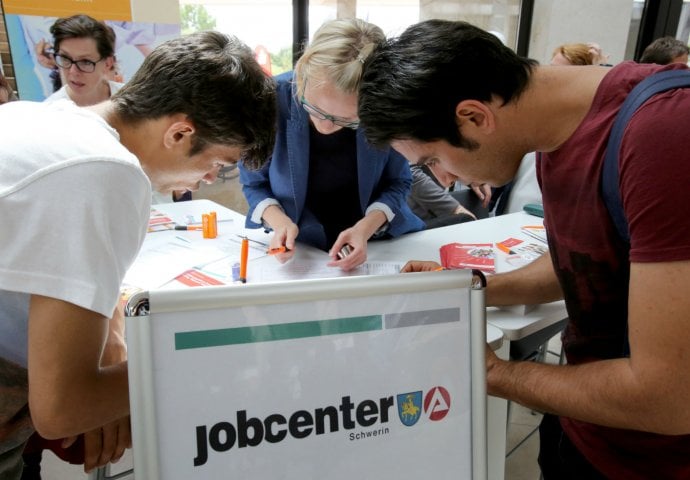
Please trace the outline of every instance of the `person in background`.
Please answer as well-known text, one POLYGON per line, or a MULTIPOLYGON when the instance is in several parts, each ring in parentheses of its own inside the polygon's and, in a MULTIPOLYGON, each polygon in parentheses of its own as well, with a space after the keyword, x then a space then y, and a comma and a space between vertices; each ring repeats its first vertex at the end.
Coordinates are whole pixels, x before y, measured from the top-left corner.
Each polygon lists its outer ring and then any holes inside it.
POLYGON ((670 36, 667 36, 656 39, 645 48, 640 59, 640 63, 653 63, 661 65, 666 65, 672 63, 680 63, 687 64, 690 51, 687 43, 670 36))
POLYGON ((595 43, 573 43, 571 44, 564 44, 556 48, 553 52, 551 61, 551 65, 600 65, 611 66, 608 63, 608 55, 605 55, 599 45, 595 43))
MULTIPOLYGON (((540 426, 539 462, 545 479, 690 479, 690 301, 685 289, 690 280, 690 222, 682 205, 690 204, 687 126, 690 122, 690 88, 673 89, 660 94, 637 110, 626 128, 619 153, 620 193, 630 232, 630 243, 619 237, 601 193, 601 172, 609 134, 620 107, 632 88, 656 71, 689 69, 679 63, 662 66, 624 62, 612 68, 542 66, 511 51, 486 32, 465 22, 430 20, 409 27, 401 36, 379 47, 367 62, 360 89, 358 110, 362 127, 372 145, 392 145, 413 163, 422 164, 433 158, 449 173, 470 182, 500 186, 513 179, 526 153, 542 151, 537 167, 542 193, 549 252, 523 268, 487 277, 486 305, 539 304, 564 298, 569 318, 562 339, 568 365, 500 360, 486 348, 487 392, 546 413, 540 426)), ((428 271, 439 267, 435 261, 408 262, 403 271, 428 271)))
POLYGON ((349 271, 366 261, 369 238, 388 238, 424 228, 424 223, 410 211, 406 201, 410 191, 411 175, 407 161, 393 149, 375 149, 367 142, 359 126, 357 111, 357 91, 364 61, 375 46, 385 40, 382 29, 358 18, 328 21, 320 27, 296 64, 294 73, 289 72, 276 77, 279 119, 276 142, 271 158, 261 170, 252 173, 240 163, 240 181, 249 206, 246 224, 248 228, 266 228, 274 231, 270 247, 285 246, 290 250, 277 256, 279 261, 286 262, 294 253, 297 241, 328 251, 332 261, 328 264, 349 271), (338 253, 346 245, 351 252, 340 260, 338 253))
POLYGON ((122 312, 117 307, 123 275, 135 259, 147 231, 150 214, 151 191, 195 190, 201 182, 212 182, 221 168, 242 161, 247 168, 261 168, 274 144, 276 113, 275 83, 257 65, 252 50, 236 39, 211 30, 164 42, 149 55, 133 78, 110 99, 90 107, 78 107, 72 102, 14 102, 0 107, 0 204, 5 228, 0 231, 0 402, 0 479, 19 480, 23 469, 21 456, 26 440, 35 430, 46 439, 65 439, 65 448, 81 437, 85 471, 119 458, 130 444, 128 382, 122 312), (41 232, 51 232, 47 242, 41 232))
POLYGON ((423 166, 411 165, 412 177, 412 187, 407 202, 413 213, 423 220, 427 229, 471 221, 476 219, 475 215, 463 206, 449 192, 448 187, 454 184, 454 179, 451 180, 449 185, 444 185, 434 174, 427 165, 423 166))
POLYGON ((2 73, 0 73, 0 105, 7 103, 11 101, 18 100, 14 92, 9 83, 2 73))
POLYGON ((112 80, 115 69, 115 35, 111 27, 87 15, 79 14, 70 17, 60 18, 51 26, 50 31, 54 38, 53 51, 53 59, 59 70, 62 87, 44 101, 51 102, 62 99, 70 99, 80 106, 94 105, 109 98, 121 88, 122 84, 112 80))
POLYGON ((535 168, 536 158, 535 152, 530 152, 522 160, 513 181, 501 187, 494 189, 494 194, 489 205, 489 210, 493 216, 522 211, 527 204, 542 205, 541 190, 539 186, 535 168))

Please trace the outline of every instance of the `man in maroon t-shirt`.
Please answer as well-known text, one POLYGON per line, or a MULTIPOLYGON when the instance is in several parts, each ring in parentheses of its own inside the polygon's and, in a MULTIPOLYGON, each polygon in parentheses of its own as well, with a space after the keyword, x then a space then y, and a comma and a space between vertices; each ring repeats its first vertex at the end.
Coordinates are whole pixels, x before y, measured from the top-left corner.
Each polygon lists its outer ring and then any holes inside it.
MULTIPOLYGON (((366 65, 359 98, 359 117, 370 142, 379 145, 390 144, 415 164, 433 161, 463 182, 499 186, 511 181, 523 156, 532 151, 544 152, 537 166, 542 192, 550 252, 525 268, 488 278, 487 303, 491 305, 532 304, 565 298, 570 320, 563 337, 568 366, 501 361, 487 348, 488 392, 548 413, 542 423, 540 462, 545 479, 690 479, 690 295, 684 293, 690 280, 690 221, 683 207, 690 204, 690 169, 687 165, 690 148, 690 89, 674 89, 655 96, 636 112, 627 126, 619 152, 620 190, 631 239, 629 247, 617 236, 600 193, 602 163, 612 123, 627 94, 646 76, 663 69, 686 69, 682 64, 664 67, 626 62, 616 67, 542 67, 513 53, 489 33, 463 22, 431 20, 410 27, 398 38, 376 51, 366 65)), ((438 266, 435 262, 409 262, 405 271, 429 270, 438 266)))

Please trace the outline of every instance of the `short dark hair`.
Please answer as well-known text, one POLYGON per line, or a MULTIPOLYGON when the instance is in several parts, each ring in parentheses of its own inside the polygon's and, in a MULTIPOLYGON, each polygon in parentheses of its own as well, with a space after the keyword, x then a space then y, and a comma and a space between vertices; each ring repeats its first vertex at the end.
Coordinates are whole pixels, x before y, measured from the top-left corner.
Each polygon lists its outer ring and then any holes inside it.
POLYGON ((455 118, 455 108, 459 102, 468 99, 488 101, 496 94, 505 104, 518 97, 527 86, 534 61, 520 57, 501 43, 497 37, 468 23, 459 21, 428 20, 407 28, 402 35, 379 46, 368 59, 360 87, 358 111, 361 124, 369 141, 378 146, 384 146, 394 140, 411 139, 423 141, 447 140, 453 146, 472 148, 475 143, 460 137, 455 118))
POLYGON ((654 63, 664 65, 671 63, 676 58, 683 55, 689 55, 690 49, 686 43, 671 36, 666 36, 655 40, 645 48, 640 59, 640 63, 654 63))
POLYGON ((54 40, 54 49, 55 53, 59 52, 61 42, 66 39, 77 38, 91 38, 95 40, 99 54, 102 58, 106 58, 114 56, 116 38, 113 29, 104 23, 84 14, 80 14, 69 17, 57 19, 50 28, 50 32, 53 36, 54 40))
POLYGON ((262 166, 271 153, 275 132, 276 111, 275 88, 273 80, 262 71, 249 47, 236 38, 214 31, 204 31, 168 41, 158 46, 144 61, 133 77, 111 98, 118 116, 127 122, 134 123, 180 113, 186 114, 196 129, 192 153, 200 152, 206 146, 212 144, 239 146, 244 149, 243 161, 250 169, 262 166))

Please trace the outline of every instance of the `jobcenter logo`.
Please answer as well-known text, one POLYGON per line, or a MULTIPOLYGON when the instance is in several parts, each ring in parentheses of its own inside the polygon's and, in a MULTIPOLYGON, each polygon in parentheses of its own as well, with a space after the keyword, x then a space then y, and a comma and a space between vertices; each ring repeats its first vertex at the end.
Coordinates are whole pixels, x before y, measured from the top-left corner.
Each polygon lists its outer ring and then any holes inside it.
MULTIPOLYGON (((209 451, 226 452, 234 448, 256 447, 265 441, 269 443, 280 443, 289 436, 295 439, 303 439, 312 435, 320 435, 361 428, 369 428, 388 424, 391 418, 391 408, 397 403, 398 418, 402 424, 408 427, 414 426, 424 413, 429 421, 439 421, 445 418, 451 408, 451 398, 447 389, 441 386, 435 386, 425 393, 420 390, 379 398, 378 400, 368 399, 355 403, 349 395, 342 397, 339 405, 333 405, 317 408, 312 411, 298 410, 286 416, 278 413, 269 414, 263 419, 249 416, 246 410, 240 410, 236 412, 234 424, 229 421, 221 421, 211 426, 203 425, 196 426, 196 438, 197 450, 193 466, 202 466, 208 461, 209 451)), ((356 433, 350 433, 350 440, 362 438, 356 433)))

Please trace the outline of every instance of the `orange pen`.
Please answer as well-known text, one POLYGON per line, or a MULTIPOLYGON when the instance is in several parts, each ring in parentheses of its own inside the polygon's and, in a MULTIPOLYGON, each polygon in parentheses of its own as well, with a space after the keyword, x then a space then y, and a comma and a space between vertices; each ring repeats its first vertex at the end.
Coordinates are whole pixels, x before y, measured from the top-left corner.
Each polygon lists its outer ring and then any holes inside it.
POLYGON ((176 230, 203 230, 203 226, 199 225, 177 225, 173 228, 176 230))
POLYGON ((241 245, 241 253, 240 272, 239 279, 242 283, 246 283, 247 277, 247 269, 248 257, 249 245, 247 237, 243 237, 241 245))
POLYGON ((281 247, 277 247, 268 249, 266 253, 269 255, 273 255, 288 252, 291 250, 284 246, 279 246, 281 247))

